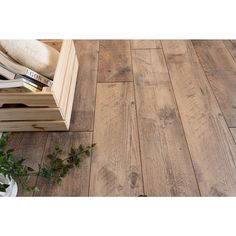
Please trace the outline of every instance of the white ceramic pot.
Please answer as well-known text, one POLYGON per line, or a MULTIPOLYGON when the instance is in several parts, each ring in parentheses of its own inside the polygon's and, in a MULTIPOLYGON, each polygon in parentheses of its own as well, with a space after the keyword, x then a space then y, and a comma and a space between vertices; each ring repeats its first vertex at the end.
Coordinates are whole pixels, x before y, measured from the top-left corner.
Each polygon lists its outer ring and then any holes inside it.
POLYGON ((17 196, 18 186, 17 188, 17 184, 12 178, 11 181, 8 177, 4 177, 1 173, 0 176, 0 182, 4 184, 8 184, 9 186, 6 191, 7 192, 0 192, 0 197, 15 197, 17 196))

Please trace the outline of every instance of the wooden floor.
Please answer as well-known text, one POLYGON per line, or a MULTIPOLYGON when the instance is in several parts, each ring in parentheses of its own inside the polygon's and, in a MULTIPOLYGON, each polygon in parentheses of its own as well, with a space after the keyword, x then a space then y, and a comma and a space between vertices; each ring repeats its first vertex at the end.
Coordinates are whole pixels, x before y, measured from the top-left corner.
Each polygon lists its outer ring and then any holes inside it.
POLYGON ((137 196, 141 195, 154 196, 236 196, 236 45, 236 41, 160 41, 156 40, 142 41, 117 40, 113 41, 103 40, 99 41, 76 41, 80 66, 74 103, 70 132, 15 133, 10 143, 17 149, 17 153, 29 156, 28 164, 36 167, 39 162, 45 161, 46 156, 56 143, 63 145, 65 155, 71 145, 75 146, 81 143, 90 144, 94 141, 97 145, 92 157, 84 162, 79 172, 75 171, 68 176, 60 187, 49 188, 42 183, 38 182, 42 191, 37 195, 44 196, 137 196))

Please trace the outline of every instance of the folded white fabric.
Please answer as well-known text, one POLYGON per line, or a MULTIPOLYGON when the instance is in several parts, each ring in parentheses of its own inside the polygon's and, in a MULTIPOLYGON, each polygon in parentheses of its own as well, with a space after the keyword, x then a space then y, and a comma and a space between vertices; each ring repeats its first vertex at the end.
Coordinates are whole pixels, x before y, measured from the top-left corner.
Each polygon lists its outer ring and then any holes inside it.
POLYGON ((8 55, 21 64, 47 77, 52 78, 53 78, 57 64, 57 63, 59 56, 59 52, 55 49, 44 43, 37 40, 0 40, 1 47, 5 49, 8 55))

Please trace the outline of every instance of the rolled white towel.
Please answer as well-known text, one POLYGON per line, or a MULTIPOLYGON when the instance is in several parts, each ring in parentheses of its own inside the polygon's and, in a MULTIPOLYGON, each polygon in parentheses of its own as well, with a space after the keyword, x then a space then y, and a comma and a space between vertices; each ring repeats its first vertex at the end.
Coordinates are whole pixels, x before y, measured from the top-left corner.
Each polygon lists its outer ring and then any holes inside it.
POLYGON ((4 48, 8 55, 14 59, 21 64, 47 77, 52 78, 53 78, 56 68, 59 56, 59 52, 55 49, 44 43, 37 40, 0 40, 0 45, 1 43, 2 48, 4 48))

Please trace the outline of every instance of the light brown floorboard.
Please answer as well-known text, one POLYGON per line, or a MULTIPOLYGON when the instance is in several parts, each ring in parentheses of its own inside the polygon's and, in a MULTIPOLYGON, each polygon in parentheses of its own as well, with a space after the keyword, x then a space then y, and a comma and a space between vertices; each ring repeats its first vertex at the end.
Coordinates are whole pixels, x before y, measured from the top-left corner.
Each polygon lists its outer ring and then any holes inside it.
POLYGON ((118 82, 133 81, 131 65, 131 58, 130 49, 126 50, 114 48, 101 48, 101 46, 100 45, 99 60, 99 67, 98 82, 118 82))
POLYGON ((161 48, 161 45, 160 40, 132 40, 130 41, 131 45, 131 49, 146 49, 157 48, 161 48))
POLYGON ((112 49, 129 50, 130 48, 130 41, 128 40, 100 40, 100 49, 112 49))
POLYGON ((94 140, 92 141, 98 144, 92 158, 91 174, 90 181, 90 196, 135 196, 143 194, 143 188, 141 168, 139 147, 137 125, 134 97, 133 84, 131 83, 102 83, 97 85, 97 94, 95 120, 94 140))
POLYGON ((236 156, 236 146, 224 119, 205 75, 200 65, 192 44, 190 41, 162 41, 164 51, 167 61, 169 71, 181 117, 189 148, 201 193, 203 196, 231 196, 236 194, 236 170, 235 166, 236 156))
POLYGON ((94 115, 95 106, 96 86, 97 79, 98 57, 98 41, 75 41, 75 46, 76 44, 77 51, 79 58, 79 72, 76 87, 73 106, 72 115, 71 120, 70 131, 93 131, 94 115))
POLYGON ((200 61, 205 71, 218 102, 226 120, 229 127, 236 127, 236 98, 235 94, 236 88, 236 63, 230 54, 225 47, 223 41, 192 41, 200 61))
POLYGON ((98 52, 99 50, 99 40, 76 40, 74 41, 75 43, 75 47, 78 54, 80 54, 82 52, 89 52, 87 51, 98 52))
POLYGON ((223 41, 226 47, 230 53, 233 58, 234 58, 234 59, 236 63, 236 40, 225 40, 223 41))
POLYGON ((172 89, 162 50, 160 49, 152 49, 150 50, 133 50, 132 55, 134 74, 135 88, 139 129, 141 148, 141 152, 145 193, 149 196, 198 196, 199 192, 188 148, 186 142, 181 122, 179 116, 172 89))

